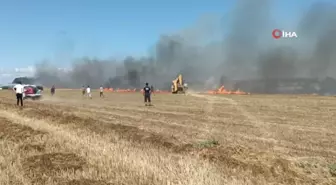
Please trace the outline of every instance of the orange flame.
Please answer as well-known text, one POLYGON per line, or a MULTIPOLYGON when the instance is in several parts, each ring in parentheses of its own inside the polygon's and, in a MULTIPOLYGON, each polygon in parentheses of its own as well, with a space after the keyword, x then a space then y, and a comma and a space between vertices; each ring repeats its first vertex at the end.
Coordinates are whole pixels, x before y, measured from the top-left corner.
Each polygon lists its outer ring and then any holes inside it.
POLYGON ((243 95, 250 94, 245 92, 239 90, 239 89, 235 91, 226 90, 223 84, 219 89, 215 90, 212 90, 208 91, 208 94, 230 94, 243 95))

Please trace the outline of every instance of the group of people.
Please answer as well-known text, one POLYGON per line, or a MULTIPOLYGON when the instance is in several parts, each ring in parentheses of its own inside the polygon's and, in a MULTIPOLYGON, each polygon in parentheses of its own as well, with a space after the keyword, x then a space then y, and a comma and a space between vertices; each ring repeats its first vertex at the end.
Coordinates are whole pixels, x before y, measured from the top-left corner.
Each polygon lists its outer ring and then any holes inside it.
MULTIPOLYGON (((91 89, 90 86, 87 86, 85 89, 85 86, 82 86, 82 95, 92 99, 91 89)), ((51 93, 52 97, 54 95, 56 90, 54 84, 51 89, 51 93)), ((101 86, 100 89, 100 97, 104 97, 103 91, 104 92, 103 86, 101 86)))
MULTIPOLYGON (((87 86, 86 89, 83 85, 82 87, 82 96, 85 96, 91 99, 92 99, 91 89, 90 86, 87 86)), ((100 86, 99 90, 100 92, 100 97, 102 98, 106 97, 104 95, 104 90, 103 86, 100 86)))
MULTIPOLYGON (((150 87, 148 83, 146 83, 144 89, 143 87, 143 91, 144 101, 146 106, 151 106, 151 95, 154 91, 154 90, 153 86, 150 87)), ((85 89, 85 86, 82 86, 82 96, 85 96, 91 99, 92 99, 91 89, 90 86, 87 86, 85 89)), ((100 94, 100 97, 102 98, 106 97, 104 95, 104 90, 103 86, 100 86, 99 90, 100 94)))
MULTIPOLYGON (((151 106, 151 96, 154 91, 154 90, 153 86, 149 86, 148 82, 147 84, 146 82, 144 89, 143 87, 143 91, 144 101, 146 106, 151 106)), ((23 93, 25 92, 24 87, 21 83, 20 81, 18 84, 13 87, 15 88, 13 88, 16 94, 17 102, 18 107, 19 105, 23 106, 23 93)), ((90 86, 87 86, 86 89, 83 85, 82 87, 82 95, 92 99, 91 89, 90 86)), ((104 90, 103 86, 100 86, 99 90, 100 92, 100 96, 101 98, 105 97, 104 94, 104 90)), ((54 95, 56 91, 55 85, 53 85, 50 90, 51 95, 54 96, 54 95)))

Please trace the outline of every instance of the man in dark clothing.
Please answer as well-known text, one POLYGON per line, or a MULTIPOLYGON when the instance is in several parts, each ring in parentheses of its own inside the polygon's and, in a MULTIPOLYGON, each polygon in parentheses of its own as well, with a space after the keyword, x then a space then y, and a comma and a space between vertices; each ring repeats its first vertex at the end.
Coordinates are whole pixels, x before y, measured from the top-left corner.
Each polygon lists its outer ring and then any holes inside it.
POLYGON ((83 84, 82 89, 82 95, 83 97, 86 93, 86 89, 83 84))
POLYGON ((53 85, 51 89, 51 95, 53 96, 55 93, 55 86, 53 85))
POLYGON ((147 82, 144 88, 143 87, 143 91, 145 106, 151 106, 151 89, 148 84, 147 82))

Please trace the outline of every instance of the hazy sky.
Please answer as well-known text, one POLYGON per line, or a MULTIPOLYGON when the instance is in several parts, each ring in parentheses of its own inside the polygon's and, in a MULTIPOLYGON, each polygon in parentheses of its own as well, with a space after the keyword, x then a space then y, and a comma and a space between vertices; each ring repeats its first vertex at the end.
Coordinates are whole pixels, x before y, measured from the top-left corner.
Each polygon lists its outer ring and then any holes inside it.
MULTIPOLYGON (((53 59, 60 62, 60 66, 64 66, 72 57, 89 56, 96 56, 105 58, 113 56, 121 57, 127 55, 145 55, 161 34, 166 33, 176 32, 193 24, 201 15, 226 15, 233 7, 235 0, 216 0, 208 1, 200 0, 196 1, 186 0, 136 0, 62 0, 47 1, 43 0, 0 0, 0 71, 7 71, 19 67, 33 66, 38 61, 45 59, 53 59)), ((277 6, 273 9, 274 14, 282 21, 290 20, 299 14, 298 10, 306 9, 313 0, 275 0, 277 6)))

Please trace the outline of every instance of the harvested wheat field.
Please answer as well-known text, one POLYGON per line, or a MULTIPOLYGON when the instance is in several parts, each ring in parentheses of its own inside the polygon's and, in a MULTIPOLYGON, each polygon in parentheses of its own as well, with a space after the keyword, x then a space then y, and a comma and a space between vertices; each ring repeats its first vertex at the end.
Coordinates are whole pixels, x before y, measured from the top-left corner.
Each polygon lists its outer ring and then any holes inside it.
POLYGON ((100 99, 97 91, 91 100, 82 97, 79 90, 58 91, 55 97, 46 96, 40 101, 25 101, 24 109, 19 108, 15 105, 14 94, 9 91, 0 91, 0 184, 67 184, 96 185, 101 184, 130 185, 162 185, 173 184, 188 185, 273 184, 336 184, 336 98, 315 96, 227 95, 220 96, 195 94, 183 95, 157 94, 153 97, 154 107, 145 107, 142 101, 144 97, 139 93, 107 93, 104 99, 100 99))

